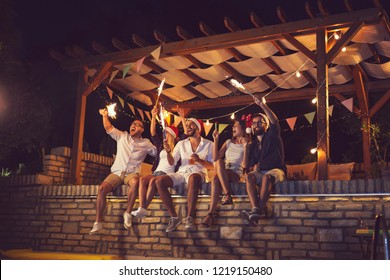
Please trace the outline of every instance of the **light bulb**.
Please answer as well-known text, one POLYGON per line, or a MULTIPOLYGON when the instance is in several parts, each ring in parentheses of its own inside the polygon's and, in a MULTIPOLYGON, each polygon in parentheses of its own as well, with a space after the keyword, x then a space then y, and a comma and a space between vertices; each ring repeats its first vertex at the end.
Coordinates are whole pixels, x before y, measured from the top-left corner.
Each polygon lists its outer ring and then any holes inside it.
POLYGON ((298 71, 296 71, 296 76, 297 78, 301 77, 301 73, 298 71))
POLYGON ((339 40, 341 37, 339 33, 340 32, 335 32, 334 34, 334 38, 337 40, 339 40))
POLYGON ((235 117, 235 113, 233 112, 231 116, 231 120, 232 118, 234 121, 235 117))
POLYGON ((317 98, 315 98, 317 97, 313 98, 311 102, 314 104, 318 103, 317 102, 317 98))
POLYGON ((346 47, 343 47, 342 50, 342 52, 345 52, 346 51, 346 47))
POLYGON ((206 125, 210 125, 210 123, 208 119, 206 122, 206 125))
POLYGON ((311 154, 315 154, 317 152, 317 148, 312 148, 310 151, 311 154))

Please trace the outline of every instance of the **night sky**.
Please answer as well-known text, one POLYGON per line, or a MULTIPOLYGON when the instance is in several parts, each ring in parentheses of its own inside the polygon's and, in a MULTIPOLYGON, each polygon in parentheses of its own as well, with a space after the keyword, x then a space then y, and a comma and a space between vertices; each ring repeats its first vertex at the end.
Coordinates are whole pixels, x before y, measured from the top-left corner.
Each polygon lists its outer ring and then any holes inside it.
MULTIPOLYGON (((88 1, 79 0, 57 1, 43 0, 39 1, 21 0, 10 1, 13 14, 13 23, 20 36, 21 43, 20 58, 31 66, 41 85, 43 93, 53 108, 53 134, 50 144, 54 147, 60 145, 72 146, 75 98, 77 82, 77 73, 70 73, 60 68, 59 63, 49 56, 49 51, 54 50, 64 53, 65 47, 77 45, 93 53, 91 43, 95 41, 112 50, 111 38, 115 37, 132 46, 131 35, 135 33, 151 43, 156 44, 153 35, 153 30, 158 30, 173 40, 178 40, 175 29, 178 24, 196 37, 203 36, 197 25, 201 20, 218 33, 228 32, 223 24, 224 15, 233 20, 241 29, 253 28, 248 14, 253 11, 268 25, 281 23, 276 14, 276 7, 280 4, 285 10, 290 21, 309 18, 305 12, 305 1, 277 0, 271 1, 249 0, 234 1, 226 0, 198 0, 194 1, 162 0, 122 0, 104 1, 100 0, 88 1)), ((315 145, 316 137, 314 128, 298 121, 296 131, 290 132, 286 124, 282 126, 285 145, 287 162, 300 162, 311 146, 315 145)), ((98 152, 100 142, 105 135, 97 109, 104 106, 104 101, 99 94, 92 94, 88 97, 85 130, 85 137, 91 152, 98 152)), ((282 119, 316 110, 306 101, 273 104, 269 107, 282 119)), ((346 11, 341 1, 329 0, 324 3, 333 14, 346 11)), ((372 1, 350 1, 356 9, 373 7, 372 1)), ((346 149, 345 145, 334 145, 333 162, 340 162, 339 151, 346 149)), ((127 129, 130 119, 122 115, 122 123, 113 123, 122 129, 127 129)), ((343 137, 339 131, 334 131, 333 135, 343 137)), ((350 118, 345 112, 340 111, 340 115, 350 118)), ((382 0, 383 5, 389 6, 389 1, 382 0)), ((316 7, 316 1, 310 1, 316 7)))

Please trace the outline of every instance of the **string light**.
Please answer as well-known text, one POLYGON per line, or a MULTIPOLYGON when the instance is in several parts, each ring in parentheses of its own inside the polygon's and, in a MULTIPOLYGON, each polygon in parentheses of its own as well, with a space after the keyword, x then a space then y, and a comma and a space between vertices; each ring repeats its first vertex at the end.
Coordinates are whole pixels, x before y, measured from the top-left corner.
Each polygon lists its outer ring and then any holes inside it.
POLYGON ((318 103, 317 102, 317 97, 316 97, 314 98, 313 98, 311 102, 314 104, 318 103))
POLYGON ((301 73, 298 71, 296 71, 296 76, 297 78, 301 77, 301 73))
POLYGON ((234 112, 232 113, 230 118, 233 120, 235 119, 235 113, 234 112))
POLYGON ((311 154, 315 154, 317 152, 317 148, 312 148, 310 151, 311 154))
POLYGON ((206 125, 210 125, 209 119, 207 119, 206 124, 206 125))
POLYGON ((346 51, 346 47, 343 47, 341 51, 344 52, 346 51))
POLYGON ((339 40, 341 37, 341 33, 338 31, 337 30, 334 34, 334 36, 335 40, 339 40))

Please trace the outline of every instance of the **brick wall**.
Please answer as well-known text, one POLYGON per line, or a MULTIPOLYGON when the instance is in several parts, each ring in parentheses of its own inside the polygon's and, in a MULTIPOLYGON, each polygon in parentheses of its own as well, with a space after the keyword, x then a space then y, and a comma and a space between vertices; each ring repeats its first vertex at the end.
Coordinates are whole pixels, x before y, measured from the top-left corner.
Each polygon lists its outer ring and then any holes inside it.
MULTIPOLYGON (((277 187, 276 194, 271 197, 269 207, 271 217, 263 222, 260 227, 248 227, 238 216, 240 210, 250 208, 247 196, 235 196, 233 205, 220 207, 220 216, 216 226, 207 229, 198 226, 196 231, 186 231, 183 225, 179 226, 177 231, 170 233, 163 231, 169 219, 160 199, 155 198, 149 208, 150 217, 143 219, 134 219, 133 228, 129 231, 123 228, 122 214, 126 207, 125 187, 119 188, 115 195, 108 197, 104 235, 88 235, 95 217, 95 204, 98 185, 71 186, 38 186, 0 187, 0 193, 0 248, 31 248, 38 250, 83 253, 96 253, 123 256, 136 256, 167 257, 197 259, 363 259, 358 239, 354 234, 360 217, 366 220, 371 227, 375 216, 378 212, 384 212, 386 217, 390 217, 390 185, 388 181, 381 180, 349 181, 351 187, 347 189, 348 184, 338 181, 321 181, 315 189, 315 194, 301 186, 286 185, 277 187)), ((196 221, 197 226, 208 211, 209 196, 203 196, 198 199, 196 221)), ((186 198, 182 196, 175 196, 174 202, 179 211, 185 216, 186 198)))
MULTIPOLYGON (((60 184, 69 183, 70 178, 71 158, 71 149, 67 147, 59 147, 51 149, 50 155, 44 155, 44 170, 43 174, 51 178, 54 184, 60 184)), ((110 172, 110 168, 113 162, 113 158, 90 153, 83 153, 81 165, 81 175, 83 184, 99 184, 110 172)))

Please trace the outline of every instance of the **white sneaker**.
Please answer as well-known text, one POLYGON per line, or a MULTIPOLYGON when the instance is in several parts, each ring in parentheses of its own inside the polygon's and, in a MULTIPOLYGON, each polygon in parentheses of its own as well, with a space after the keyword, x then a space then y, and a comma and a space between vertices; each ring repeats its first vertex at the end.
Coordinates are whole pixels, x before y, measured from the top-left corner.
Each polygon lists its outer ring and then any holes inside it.
POLYGON ((168 225, 166 229, 166 232, 170 232, 174 231, 179 224, 181 224, 182 220, 181 217, 171 217, 169 221, 168 225))
POLYGON ((123 215, 124 221, 124 223, 123 224, 126 229, 130 229, 132 226, 132 218, 131 214, 129 214, 126 210, 123 215))
POLYGON ((101 222, 94 222, 93 227, 89 233, 91 235, 97 234, 101 233, 101 232, 103 228, 103 223, 101 222))
POLYGON ((131 212, 131 216, 132 215, 135 217, 139 218, 143 218, 147 216, 147 210, 141 207, 140 207, 136 210, 131 212))

